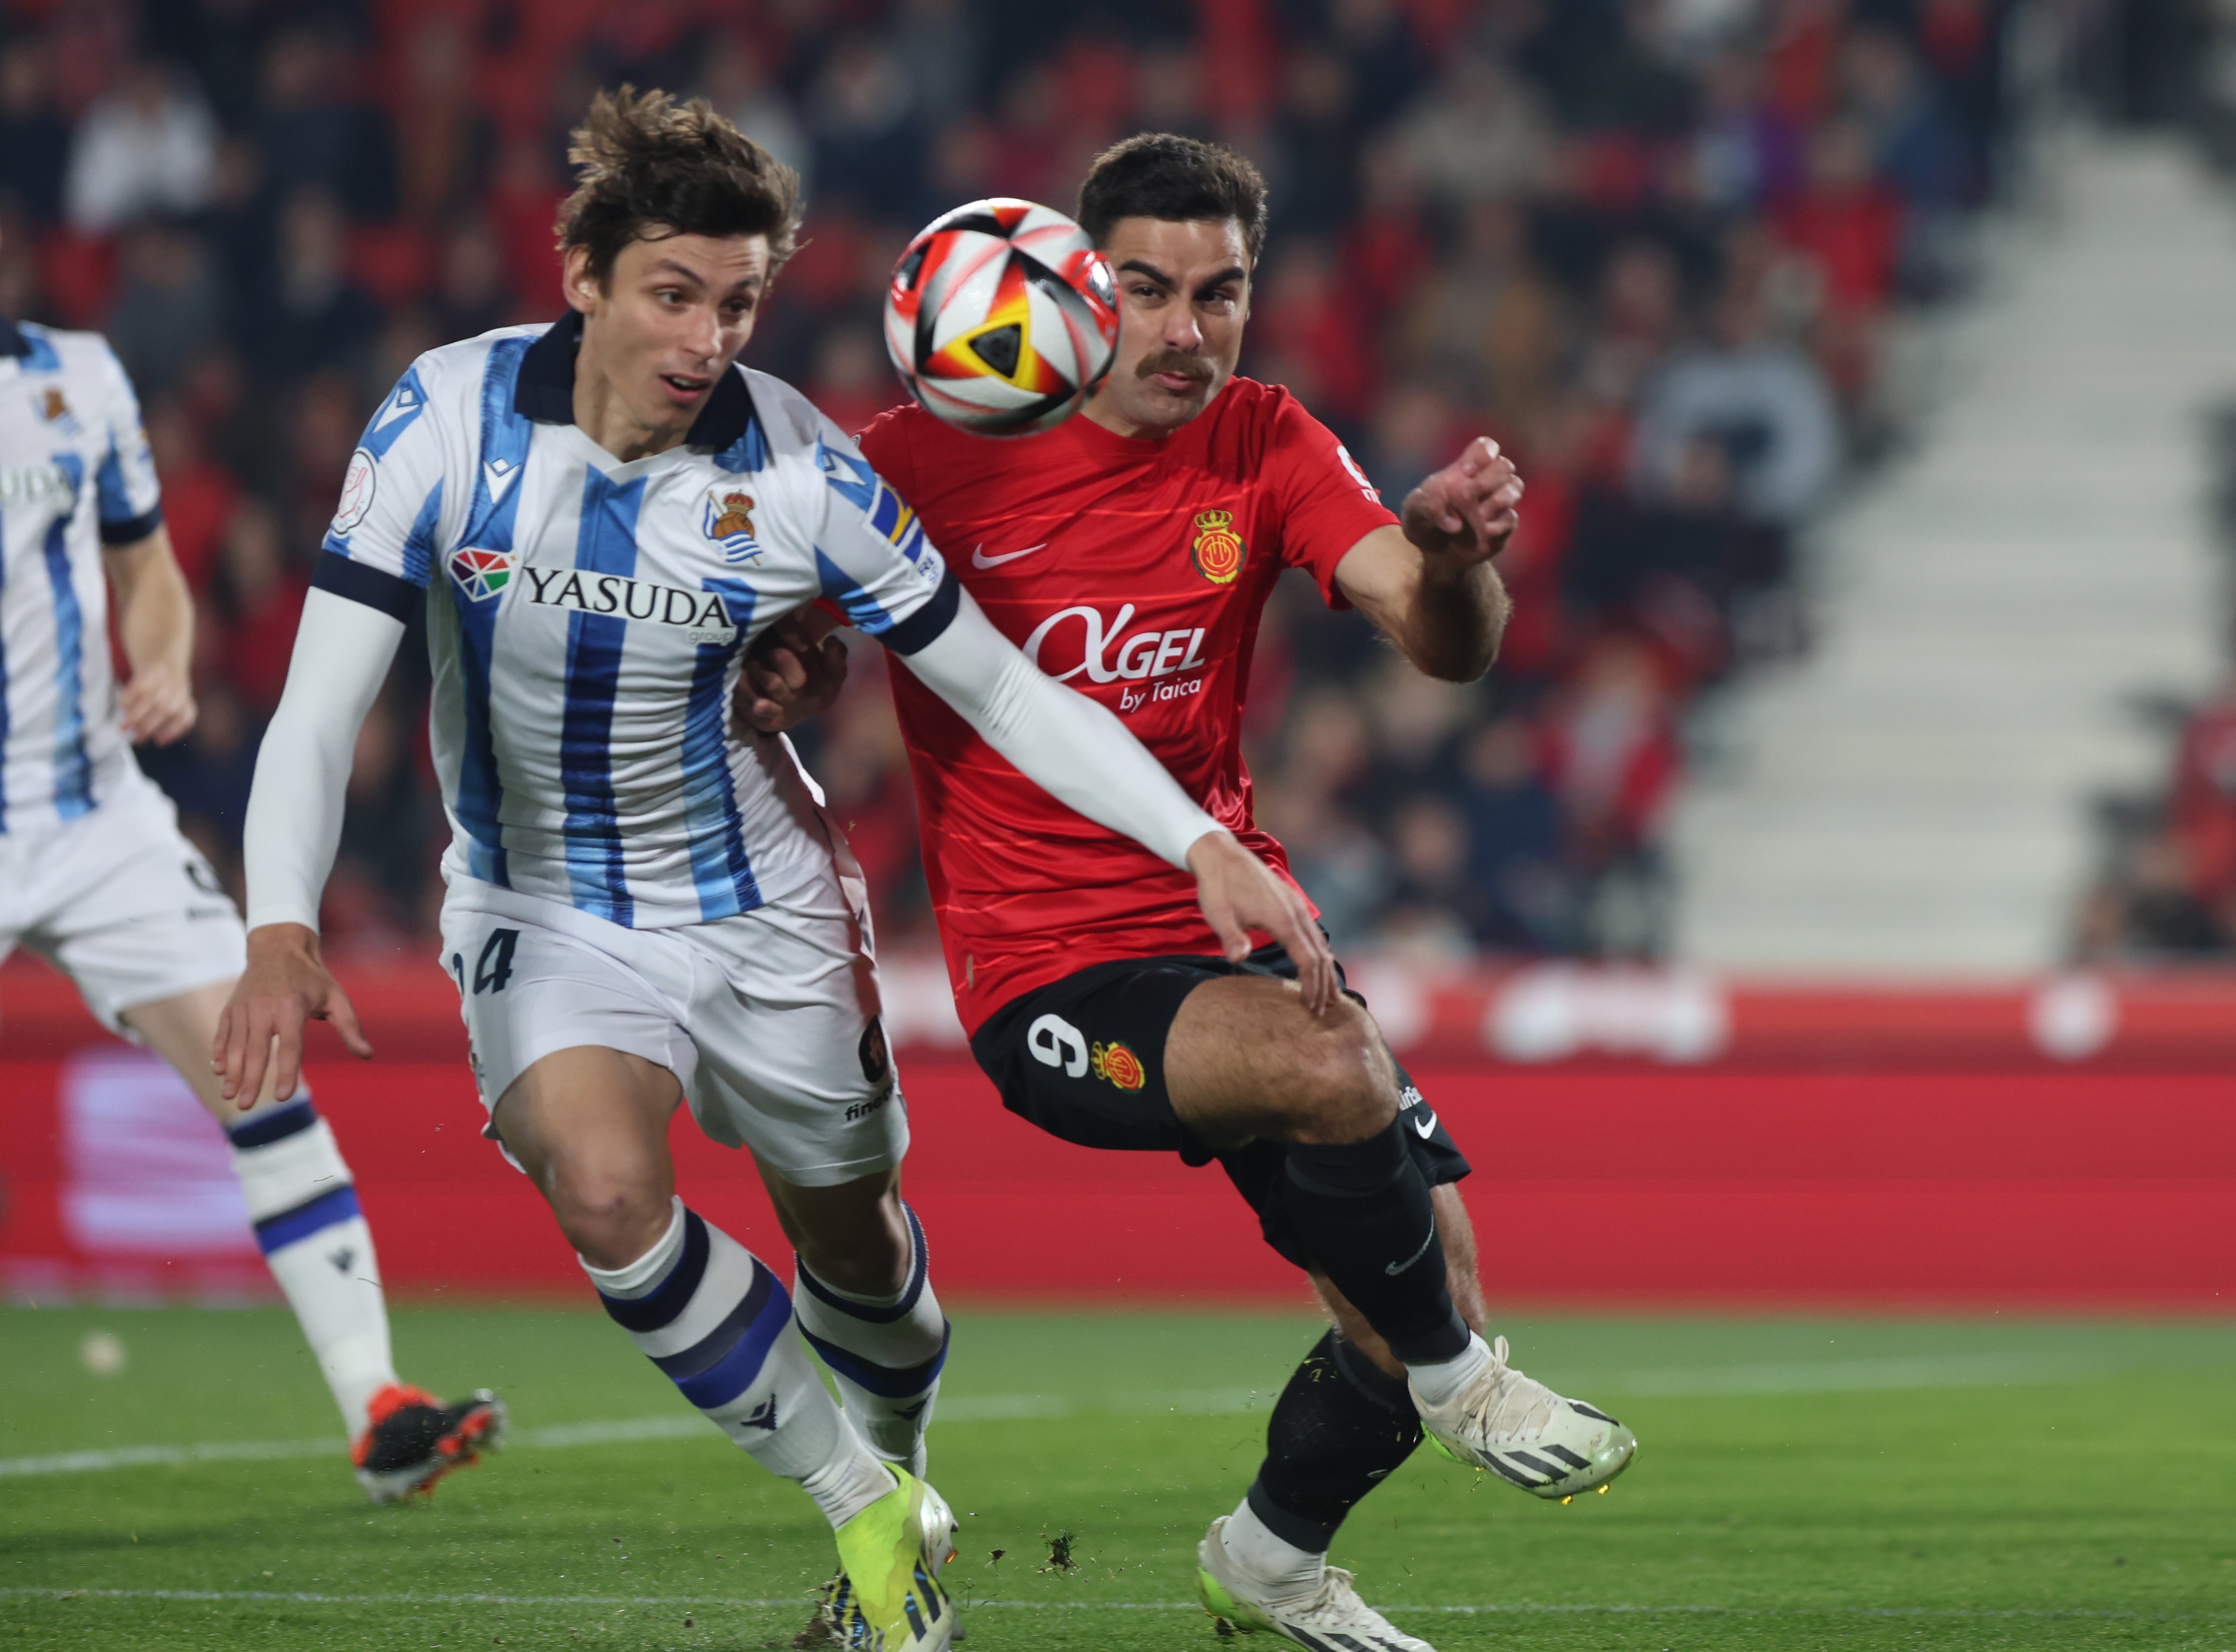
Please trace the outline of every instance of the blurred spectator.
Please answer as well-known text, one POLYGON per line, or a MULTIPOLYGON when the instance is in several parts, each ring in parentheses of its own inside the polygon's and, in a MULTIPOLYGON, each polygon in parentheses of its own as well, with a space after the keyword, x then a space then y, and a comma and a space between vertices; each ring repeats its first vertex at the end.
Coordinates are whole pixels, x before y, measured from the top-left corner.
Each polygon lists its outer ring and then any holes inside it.
POLYGON ((1278 255, 1269 257, 1264 279, 1253 286, 1252 330, 1246 337, 1259 377, 1286 385, 1340 436, 1351 437, 1370 410, 1378 386, 1378 364, 1371 336, 1360 325, 1353 295, 1340 277, 1333 249, 1321 239, 1299 236, 1286 239, 1278 255))
POLYGON ((219 336, 224 317, 221 296, 203 243, 183 226, 173 222, 147 221, 124 236, 120 258, 121 279, 112 311, 102 328, 142 399, 158 397, 179 382, 190 361, 219 336))
POLYGON ((348 276, 343 219, 332 198, 307 186, 287 200, 280 216, 277 264, 271 300, 249 324, 249 357, 262 379, 286 382, 356 363, 368 351, 382 323, 377 305, 348 276))
POLYGON ((439 278, 430 308, 430 321, 437 338, 445 342, 471 338, 513 321, 517 306, 506 278, 502 249, 485 219, 477 215, 462 218, 445 236, 441 252, 439 278))
POLYGON ((708 61, 704 91, 710 102, 746 135, 799 174, 804 194, 812 200, 815 183, 813 153, 808 136, 780 87, 771 79, 761 51, 749 34, 733 30, 719 37, 708 61))
POLYGON ((74 228, 106 234, 147 213, 191 214, 209 202, 214 184, 218 133, 209 109, 193 83, 164 64, 141 59, 126 67, 115 87, 95 102, 78 123, 72 142, 65 189, 68 217, 74 228))
POLYGON ((207 590, 216 567, 219 547, 241 491, 229 471, 211 459, 197 423, 179 397, 165 395, 147 403, 146 426, 162 491, 162 512, 174 556, 191 588, 207 590))
POLYGON ((1537 737, 1523 718, 1509 714, 1476 729, 1463 749, 1461 797, 1469 830, 1468 879, 1476 893, 1473 929, 1478 943, 1493 951, 1557 954, 1575 951, 1579 944, 1579 888, 1566 862, 1560 804, 1537 766, 1537 737))
POLYGON ((1692 445, 1706 439, 1721 447, 1730 468, 1732 495, 1742 513, 1759 522, 1790 528, 1820 499, 1838 465, 1840 436, 1836 409, 1822 374, 1806 354, 1767 338, 1758 294, 1741 287, 1726 290, 1711 311, 1708 335, 1700 346, 1679 352, 1654 375, 1640 403, 1632 466, 1632 482, 1641 496, 1652 502, 1667 502, 1680 491, 1680 473, 1692 445))
POLYGON ((1475 50, 1455 54, 1430 92, 1400 123, 1412 167, 1431 193, 1450 201, 1520 195, 1543 182, 1551 153, 1550 130, 1534 95, 1496 59, 1475 50))
MULTIPOLYGON (((453 13, 437 10, 424 15, 405 51, 405 86, 398 129, 399 204, 406 218, 421 224, 439 223, 471 201, 490 161, 495 139, 490 121, 475 102, 475 66, 464 21, 453 13)), ((339 133, 333 140, 352 144, 363 141, 360 134, 339 133)))
POLYGON ((806 104, 819 187, 825 197, 842 197, 870 213, 908 219, 919 202, 924 140, 915 121, 912 80, 892 49, 874 36, 857 33, 840 43, 816 79, 806 104))
POLYGON ((17 210, 36 223, 51 223, 62 218, 64 185, 70 149, 69 128, 54 105, 46 56, 35 38, 17 38, 0 49, 0 211, 17 210))
POLYGON ((395 148, 387 116, 377 108, 354 100, 340 45, 326 28, 299 23, 275 35, 265 54, 258 110, 251 128, 266 201, 287 204, 314 194, 354 219, 386 217, 397 205, 395 148))
POLYGON ((1615 634, 1602 639, 1587 652, 1574 678, 1557 696, 1542 731, 1546 778, 1560 803, 1571 862, 1590 875, 1654 845, 1680 763, 1672 704, 1650 650, 1638 639, 1615 634))
POLYGON ((1273 133, 1279 156, 1271 180, 1275 214, 1284 229, 1325 234, 1341 226, 1355 208, 1358 161, 1356 89, 1350 66, 1332 46, 1308 45, 1292 56, 1282 75, 1282 94, 1273 133))
POLYGON ((1732 46, 1709 58, 1702 77, 1703 115, 1691 147, 1692 182, 1700 200, 1713 212, 1725 216, 1755 211, 1792 196, 1802 180, 1803 133, 1791 116, 1763 98, 1761 60, 1750 52, 1732 46))
POLYGON ((1526 215, 1511 201, 1487 200, 1470 203, 1463 213, 1461 239, 1454 254, 1430 270, 1408 295, 1400 345, 1403 359, 1416 374, 1440 378, 1465 401, 1510 427, 1548 398, 1569 344, 1568 307, 1562 295, 1535 268, 1526 215))
POLYGON ((218 584, 222 604, 223 646, 220 667, 228 687, 236 694, 243 708, 260 722, 277 705, 286 676, 308 582, 287 564, 280 516, 268 502, 250 495, 236 503, 221 543, 218 584))

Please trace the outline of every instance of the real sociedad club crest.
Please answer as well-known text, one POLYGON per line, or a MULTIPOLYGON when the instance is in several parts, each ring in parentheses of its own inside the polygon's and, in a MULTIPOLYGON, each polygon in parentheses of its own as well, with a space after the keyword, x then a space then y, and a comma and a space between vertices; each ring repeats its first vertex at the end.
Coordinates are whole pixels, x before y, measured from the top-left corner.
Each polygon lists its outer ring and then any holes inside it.
POLYGON ((757 542, 752 513, 757 505, 753 495, 731 483, 718 483, 707 490, 702 507, 702 529, 707 538, 722 546, 726 561, 734 564, 746 562, 762 554, 757 542))
POLYGON ((520 562, 516 553, 477 548, 463 548, 451 553, 448 564, 451 576, 470 600, 480 602, 498 597, 509 584, 520 562))

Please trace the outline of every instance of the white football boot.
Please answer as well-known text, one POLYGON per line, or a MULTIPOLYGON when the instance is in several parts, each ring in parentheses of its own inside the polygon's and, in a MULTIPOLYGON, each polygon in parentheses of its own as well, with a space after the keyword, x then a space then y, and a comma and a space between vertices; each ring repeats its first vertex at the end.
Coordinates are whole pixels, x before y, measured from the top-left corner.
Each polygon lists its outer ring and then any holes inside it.
POLYGON ((1226 1549, 1222 1536, 1227 1516, 1214 1520, 1199 1546, 1198 1597, 1205 1610, 1227 1632, 1270 1632, 1317 1652, 1436 1652, 1430 1643, 1400 1631, 1359 1599, 1351 1572, 1333 1566, 1324 1567, 1318 1590, 1303 1601, 1275 1603, 1266 1598, 1263 1589, 1244 1576, 1226 1549))
POLYGON ((1445 1406, 1431 1407, 1415 1389, 1412 1394, 1424 1429, 1447 1454, 1465 1465, 1488 1470, 1538 1497, 1561 1500, 1603 1485, 1627 1468, 1637 1448, 1634 1432, 1617 1420, 1578 1400, 1564 1398, 1507 1364, 1508 1343, 1503 1335, 1491 1346, 1490 1360, 1445 1406))

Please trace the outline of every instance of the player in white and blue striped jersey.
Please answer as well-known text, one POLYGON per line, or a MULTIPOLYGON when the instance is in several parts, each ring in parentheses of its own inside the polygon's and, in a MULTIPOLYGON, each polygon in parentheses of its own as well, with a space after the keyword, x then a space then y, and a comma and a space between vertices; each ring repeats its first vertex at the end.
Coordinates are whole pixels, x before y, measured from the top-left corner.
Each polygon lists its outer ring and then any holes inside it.
POLYGON ((345 1161, 306 1092, 254 1090, 246 1111, 226 1101, 206 1053, 245 955, 242 921, 204 857, 180 832, 171 803, 138 769, 130 742, 175 742, 196 720, 190 677, 194 607, 162 523, 159 487, 131 384, 103 338, 0 318, 0 958, 23 945, 69 976, 102 1023, 167 1058, 226 1129, 256 1238, 306 1335, 344 1418, 362 1484, 377 1501, 424 1488, 492 1439, 503 1410, 485 1393, 451 1407, 398 1381, 374 1249, 345 1161), (109 597, 130 672, 121 687, 111 677, 109 597))
POLYGON ((583 180, 562 213, 567 318, 553 326, 507 329, 424 355, 371 420, 312 583, 285 695, 260 752, 248 824, 250 961, 224 1028, 227 1082, 253 1089, 276 1039, 280 1083, 292 1081, 305 1018, 325 1015, 365 1054, 352 1012, 319 961, 315 926, 357 731, 412 612, 429 613, 434 751, 450 826, 442 959, 457 984, 492 1132, 542 1190, 613 1317, 689 1400, 766 1467, 801 1483, 834 1526, 844 1570, 828 1601, 846 1643, 908 1652, 948 1646, 955 1616, 937 1579, 952 1521, 921 1477, 924 1439, 948 1343, 918 1224, 898 1194, 908 1126, 881 1026, 865 897, 840 835, 786 742, 730 726, 727 707, 747 648, 814 601, 834 602, 1039 784, 1196 874, 1207 914, 1239 948, 1251 923, 1325 960, 1303 903, 1189 799, 1108 711, 1042 677, 993 628, 847 436, 784 384, 734 365, 796 230, 797 180, 707 107, 623 94, 598 99, 573 151, 583 180), (667 1125, 686 1102, 713 1139, 752 1149, 795 1254, 794 1288, 675 1196, 667 1125), (843 1414, 808 1362, 811 1342, 839 1380, 843 1414))

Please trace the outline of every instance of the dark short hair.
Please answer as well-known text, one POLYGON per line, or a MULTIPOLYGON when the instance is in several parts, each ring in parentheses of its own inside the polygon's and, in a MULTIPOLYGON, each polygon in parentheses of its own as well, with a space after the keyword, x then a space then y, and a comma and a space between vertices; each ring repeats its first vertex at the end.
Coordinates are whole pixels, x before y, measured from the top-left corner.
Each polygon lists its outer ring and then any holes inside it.
POLYGON ((604 286, 622 249, 634 241, 688 233, 719 238, 761 234, 768 240, 772 272, 794 252, 799 214, 799 176, 699 98, 680 103, 656 88, 640 94, 625 85, 595 96, 584 123, 572 133, 568 158, 577 172, 579 185, 560 207, 557 224, 560 249, 588 248, 589 272, 604 286))
POLYGON ((1246 157, 1223 146, 1175 134, 1158 133, 1132 136, 1103 151, 1093 162, 1080 192, 1076 218, 1095 245, 1103 246, 1119 220, 1139 216, 1168 221, 1235 220, 1241 229, 1250 259, 1254 265, 1263 249, 1267 226, 1266 187, 1260 173, 1246 157))

